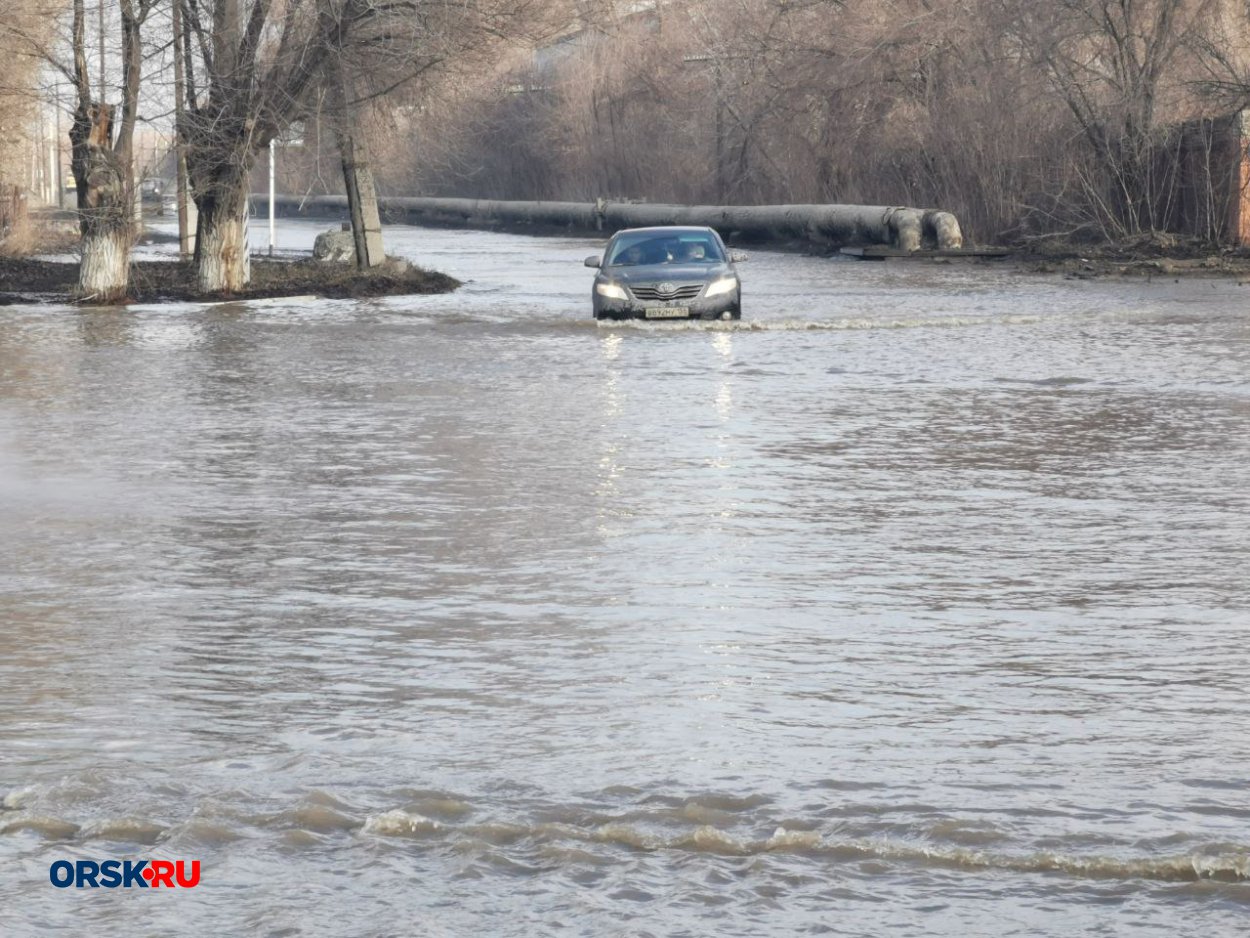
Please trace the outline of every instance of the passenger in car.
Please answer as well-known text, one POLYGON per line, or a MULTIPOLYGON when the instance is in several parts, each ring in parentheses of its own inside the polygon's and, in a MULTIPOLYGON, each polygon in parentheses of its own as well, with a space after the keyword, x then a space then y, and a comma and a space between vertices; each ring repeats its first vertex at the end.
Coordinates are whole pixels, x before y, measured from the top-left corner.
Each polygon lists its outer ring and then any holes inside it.
POLYGON ((670 259, 669 253, 662 242, 652 241, 645 244, 643 250, 643 264, 662 264, 667 263, 670 259))

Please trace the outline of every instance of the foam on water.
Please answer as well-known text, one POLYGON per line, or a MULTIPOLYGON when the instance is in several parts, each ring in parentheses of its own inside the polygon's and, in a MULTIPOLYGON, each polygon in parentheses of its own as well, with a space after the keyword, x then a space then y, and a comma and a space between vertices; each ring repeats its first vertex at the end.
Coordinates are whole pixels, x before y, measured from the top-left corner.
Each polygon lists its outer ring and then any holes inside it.
POLYGON ((362 828, 363 833, 397 836, 430 835, 444 830, 444 826, 437 821, 423 816, 398 809, 367 817, 362 828))
POLYGON ((36 797, 38 790, 34 785, 7 792, 0 802, 0 808, 7 810, 17 810, 31 803, 36 797))

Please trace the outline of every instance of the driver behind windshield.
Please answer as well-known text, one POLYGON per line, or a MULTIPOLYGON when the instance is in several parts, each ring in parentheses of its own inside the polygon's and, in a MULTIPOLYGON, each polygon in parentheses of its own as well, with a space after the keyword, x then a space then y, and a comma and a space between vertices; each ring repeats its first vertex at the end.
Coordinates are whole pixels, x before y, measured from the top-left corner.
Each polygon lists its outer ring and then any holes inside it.
POLYGON ((632 244, 618 254, 615 263, 623 265, 628 265, 632 266, 641 264, 643 261, 643 252, 640 244, 632 244))

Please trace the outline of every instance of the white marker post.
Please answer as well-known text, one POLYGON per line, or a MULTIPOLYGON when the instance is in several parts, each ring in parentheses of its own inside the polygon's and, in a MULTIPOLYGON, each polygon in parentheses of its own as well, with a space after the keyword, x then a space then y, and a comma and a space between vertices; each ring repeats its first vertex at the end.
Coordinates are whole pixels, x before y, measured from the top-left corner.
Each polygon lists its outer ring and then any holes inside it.
POLYGON ((271 139, 269 146, 269 196, 268 200, 269 220, 269 254, 271 258, 274 252, 275 238, 275 139, 271 139))

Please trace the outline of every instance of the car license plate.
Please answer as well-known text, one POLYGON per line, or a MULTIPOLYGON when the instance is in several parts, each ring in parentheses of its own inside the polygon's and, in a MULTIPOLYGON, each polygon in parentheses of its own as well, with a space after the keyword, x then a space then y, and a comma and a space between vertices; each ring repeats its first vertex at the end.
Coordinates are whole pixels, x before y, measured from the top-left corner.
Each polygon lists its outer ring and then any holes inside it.
POLYGON ((645 318, 652 319, 664 319, 689 318, 689 309, 682 307, 663 307, 661 308, 649 308, 645 309, 645 318))

